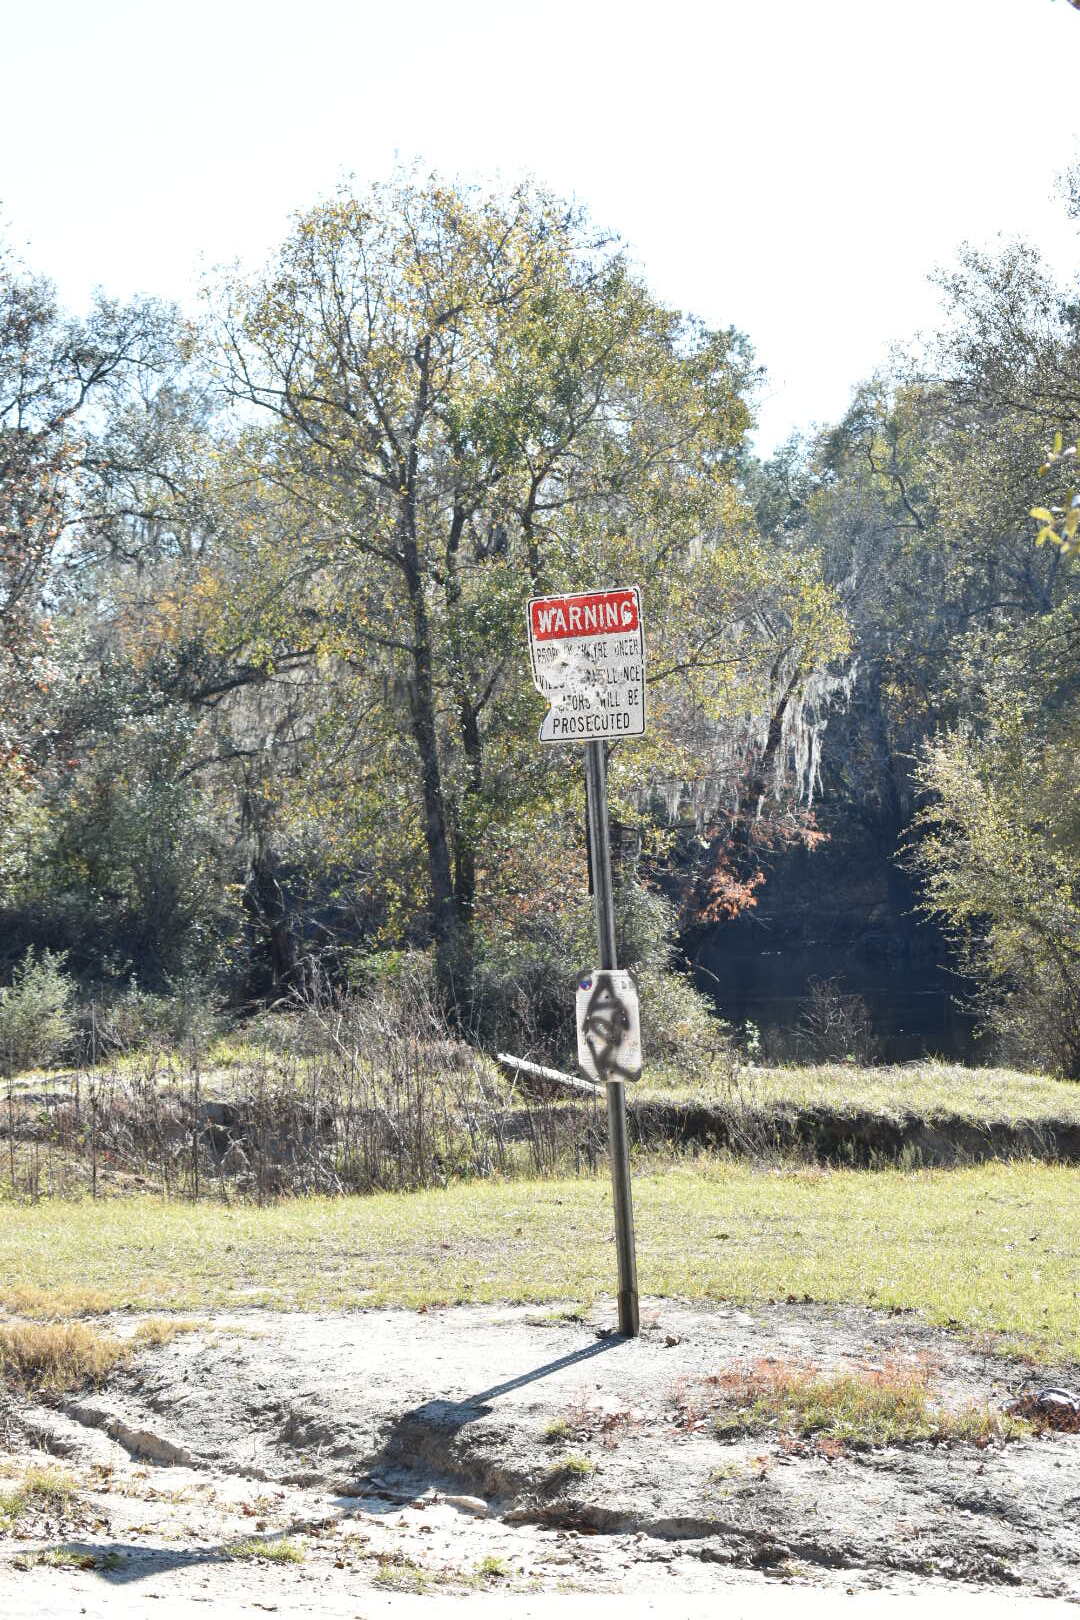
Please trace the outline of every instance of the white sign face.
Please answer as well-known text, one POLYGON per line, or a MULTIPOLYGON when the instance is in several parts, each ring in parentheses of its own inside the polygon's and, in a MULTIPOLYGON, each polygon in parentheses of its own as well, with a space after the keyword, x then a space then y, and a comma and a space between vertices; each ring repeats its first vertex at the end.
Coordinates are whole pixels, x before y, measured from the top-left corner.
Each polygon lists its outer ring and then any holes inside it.
POLYGON ((540 742, 589 741, 645 734, 645 688, 644 643, 639 589, 635 586, 598 592, 531 599, 527 610, 530 654, 534 684, 551 705, 540 729, 540 742))
POLYGON ((595 1082, 639 1080, 642 1072, 642 1057, 639 1007, 636 989, 627 970, 595 970, 579 979, 576 998, 578 1065, 595 1082))

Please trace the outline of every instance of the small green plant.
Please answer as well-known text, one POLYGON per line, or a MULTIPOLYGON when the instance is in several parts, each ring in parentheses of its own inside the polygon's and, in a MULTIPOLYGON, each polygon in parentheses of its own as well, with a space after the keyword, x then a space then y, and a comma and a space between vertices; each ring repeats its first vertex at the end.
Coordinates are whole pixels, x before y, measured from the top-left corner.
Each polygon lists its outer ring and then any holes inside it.
POLYGON ((743 1477, 748 1471, 748 1463, 744 1462, 729 1462, 712 1469, 708 1476, 709 1482, 715 1484, 723 1484, 733 1479, 743 1477))
POLYGON ((27 1470, 16 1489, 0 1493, 0 1529, 12 1528, 32 1512, 48 1510, 55 1513, 61 1511, 76 1495, 76 1484, 73 1478, 62 1469, 34 1467, 27 1470))
POLYGON ((572 1478, 584 1478, 596 1472, 596 1464, 584 1455, 570 1452, 549 1471, 549 1481, 554 1484, 567 1481, 572 1478))
POLYGON ((571 1426, 565 1418, 556 1418, 547 1424, 543 1431, 543 1438, 545 1442, 552 1444, 562 1443, 570 1437, 573 1431, 571 1426))
POLYGON ((28 1554, 23 1567, 37 1566, 84 1570, 109 1571, 119 1569, 124 1562, 123 1556, 114 1550, 99 1551, 68 1545, 61 1545, 28 1554))
POLYGON ((256 1537, 244 1539, 230 1544, 224 1549, 226 1557, 233 1560, 272 1561, 270 1562, 297 1564, 303 1562, 305 1557, 304 1549, 296 1542, 288 1539, 264 1540, 256 1537))
POLYGON ((385 1558, 379 1560, 378 1569, 373 1578, 375 1584, 387 1590, 416 1593, 422 1593, 428 1590, 433 1578, 430 1572, 411 1560, 403 1557, 398 1560, 385 1558))
POLYGON ((10 1075, 32 1067, 44 1067, 55 1061, 71 1043, 75 1029, 75 983, 64 970, 65 957, 45 950, 37 957, 31 947, 15 967, 11 985, 0 990, 0 1073, 10 1075))
POLYGON ((488 1555, 477 1565, 477 1575, 486 1580, 505 1579, 510 1576, 511 1570, 506 1560, 496 1555, 488 1555))

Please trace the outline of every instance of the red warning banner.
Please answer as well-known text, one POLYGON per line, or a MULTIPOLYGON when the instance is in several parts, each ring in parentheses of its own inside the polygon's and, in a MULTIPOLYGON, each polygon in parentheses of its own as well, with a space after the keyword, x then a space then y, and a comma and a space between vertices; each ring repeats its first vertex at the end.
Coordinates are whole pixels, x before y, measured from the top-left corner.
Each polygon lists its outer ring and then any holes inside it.
POLYGON ((533 600, 529 603, 531 636, 534 641, 550 641, 636 631, 639 627, 637 592, 631 588, 595 593, 557 596, 533 600))

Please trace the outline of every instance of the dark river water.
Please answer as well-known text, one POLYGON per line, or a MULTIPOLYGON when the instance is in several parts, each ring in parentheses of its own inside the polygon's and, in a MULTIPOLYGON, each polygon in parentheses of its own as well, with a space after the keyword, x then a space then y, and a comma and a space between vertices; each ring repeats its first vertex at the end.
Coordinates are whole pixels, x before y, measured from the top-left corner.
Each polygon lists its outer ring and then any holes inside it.
POLYGON ((760 906, 732 921, 713 926, 685 943, 699 989, 712 997, 722 1018, 737 1026, 749 1021, 761 1031, 765 1057, 808 1061, 841 1057, 844 1028, 861 1030, 863 1043, 873 1050, 850 1055, 897 1063, 936 1055, 954 1061, 978 1061, 987 1055, 976 1036, 974 1016, 963 1009, 972 989, 953 969, 949 948, 939 931, 919 915, 913 891, 893 860, 863 851, 854 859, 835 844, 823 854, 798 851, 780 865, 761 894, 760 906), (824 1040, 821 1033, 831 1014, 837 1015, 824 1040))

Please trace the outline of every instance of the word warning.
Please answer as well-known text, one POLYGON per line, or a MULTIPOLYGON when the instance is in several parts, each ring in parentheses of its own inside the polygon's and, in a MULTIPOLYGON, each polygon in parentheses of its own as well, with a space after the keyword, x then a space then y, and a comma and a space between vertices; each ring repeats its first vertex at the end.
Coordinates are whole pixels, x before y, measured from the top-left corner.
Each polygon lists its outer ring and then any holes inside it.
POLYGON ((534 684, 551 706, 540 728, 540 742, 588 741, 645 734, 645 667, 640 592, 635 586, 598 592, 531 599, 527 610, 529 645, 534 684))

